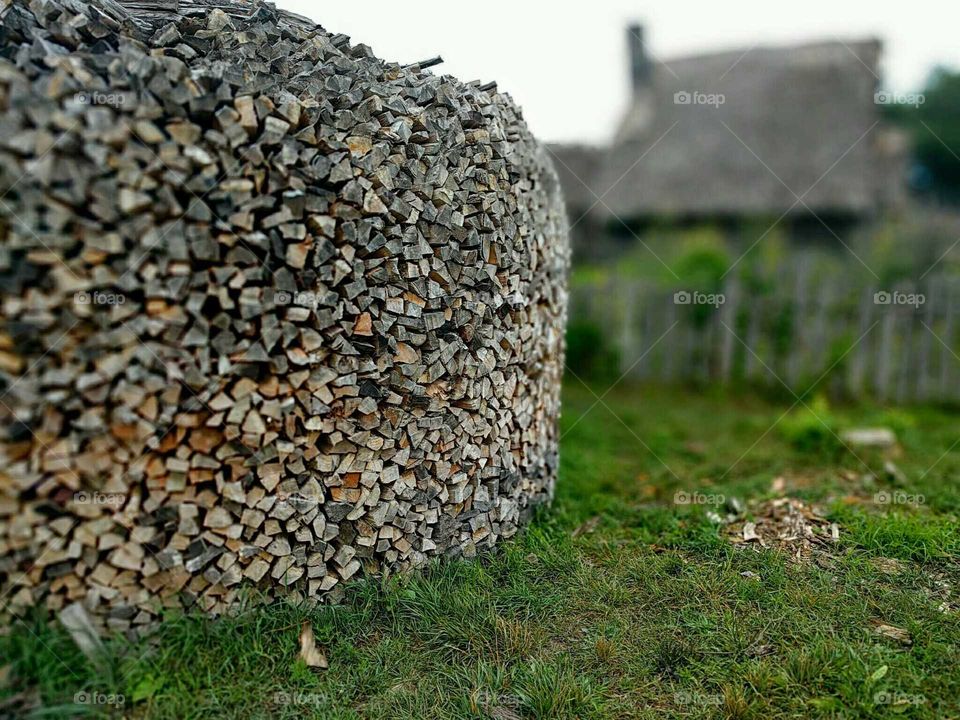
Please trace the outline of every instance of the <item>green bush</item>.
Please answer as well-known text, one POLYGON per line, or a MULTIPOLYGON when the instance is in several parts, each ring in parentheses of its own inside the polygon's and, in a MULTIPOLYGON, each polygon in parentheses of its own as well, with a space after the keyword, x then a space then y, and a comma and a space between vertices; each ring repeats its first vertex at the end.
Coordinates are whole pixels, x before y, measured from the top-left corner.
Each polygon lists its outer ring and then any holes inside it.
POLYGON ((566 367, 581 379, 601 380, 611 377, 616 377, 619 364, 619 354, 609 341, 599 326, 590 321, 581 320, 569 322, 566 335, 566 367))
MULTIPOLYGON (((699 232, 692 234, 684 241, 684 250, 677 260, 675 267, 675 271, 681 282, 683 290, 711 295, 719 294, 723 287, 723 277, 730 264, 730 260, 723 246, 722 237, 715 229, 705 228, 699 232)), ((708 304, 697 303, 689 305, 682 310, 691 317, 695 326, 702 328, 709 322, 716 311, 716 307, 708 304)))
POLYGON ((889 119, 905 128, 912 134, 914 158, 922 170, 913 182, 920 191, 954 202, 960 201, 960 160, 953 149, 960 144, 960 73, 944 67, 937 67, 930 76, 923 91, 924 101, 919 104, 900 104, 886 106, 886 114, 889 119))
POLYGON ((675 270, 682 281, 692 285, 693 289, 706 293, 718 291, 722 285, 722 279, 731 264, 728 254, 721 245, 704 243, 695 245, 688 250, 678 259, 675 270))
POLYGON ((792 446, 803 453, 821 455, 833 455, 841 448, 838 423, 831 413, 826 400, 823 396, 818 396, 811 402, 800 406, 786 415, 781 421, 779 426, 782 435, 792 446))

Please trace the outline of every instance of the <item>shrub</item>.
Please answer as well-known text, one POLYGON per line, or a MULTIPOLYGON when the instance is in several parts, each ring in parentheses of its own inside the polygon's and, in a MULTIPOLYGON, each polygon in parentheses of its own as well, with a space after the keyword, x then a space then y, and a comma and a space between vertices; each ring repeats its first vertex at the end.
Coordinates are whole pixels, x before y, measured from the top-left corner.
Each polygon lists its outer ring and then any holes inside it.
POLYGON ((616 376, 619 363, 619 354, 609 341, 599 326, 589 321, 580 320, 569 323, 566 335, 567 352, 566 357, 567 368, 582 379, 600 380, 616 376))
POLYGON ((788 414, 780 423, 780 430, 785 439, 798 450, 805 453, 823 455, 833 455, 841 448, 838 423, 830 412, 826 399, 822 396, 818 396, 806 406, 801 406, 788 414))
POLYGON ((678 260, 676 266, 676 272, 684 283, 692 284, 695 289, 704 292, 714 292, 719 290, 722 284, 722 279, 730 265, 730 260, 726 251, 720 246, 709 244, 698 244, 685 252, 678 260))

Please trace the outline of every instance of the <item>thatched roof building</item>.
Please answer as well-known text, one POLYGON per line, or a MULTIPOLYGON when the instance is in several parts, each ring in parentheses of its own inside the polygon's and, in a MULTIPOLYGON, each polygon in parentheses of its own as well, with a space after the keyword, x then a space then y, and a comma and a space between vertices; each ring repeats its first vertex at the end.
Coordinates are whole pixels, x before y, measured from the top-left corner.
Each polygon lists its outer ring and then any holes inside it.
POLYGON ((902 184, 896 166, 902 147, 881 124, 881 108, 877 98, 881 43, 876 40, 853 42, 832 41, 789 47, 757 47, 656 63, 645 52, 640 27, 629 28, 632 100, 610 148, 600 151, 579 147, 555 148, 572 213, 577 216, 595 203, 593 214, 630 220, 666 216, 680 218, 818 214, 856 218, 871 214, 900 197, 902 184))

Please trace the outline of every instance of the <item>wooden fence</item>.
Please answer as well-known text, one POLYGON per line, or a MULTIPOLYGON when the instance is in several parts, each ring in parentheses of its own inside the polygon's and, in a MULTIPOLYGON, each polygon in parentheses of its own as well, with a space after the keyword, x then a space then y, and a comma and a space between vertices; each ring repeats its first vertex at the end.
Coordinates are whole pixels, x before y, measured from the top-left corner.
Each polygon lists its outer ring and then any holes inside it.
POLYGON ((913 282, 899 282, 888 287, 878 279, 838 268, 829 271, 803 260, 780 268, 765 281, 748 281, 733 274, 715 288, 684 287, 680 282, 674 289, 612 274, 594 282, 576 284, 571 291, 571 320, 595 323, 619 351, 620 372, 627 378, 663 382, 744 382, 785 387, 799 395, 819 381, 852 396, 895 402, 960 400, 960 320, 955 309, 960 301, 960 278, 931 274, 913 282))

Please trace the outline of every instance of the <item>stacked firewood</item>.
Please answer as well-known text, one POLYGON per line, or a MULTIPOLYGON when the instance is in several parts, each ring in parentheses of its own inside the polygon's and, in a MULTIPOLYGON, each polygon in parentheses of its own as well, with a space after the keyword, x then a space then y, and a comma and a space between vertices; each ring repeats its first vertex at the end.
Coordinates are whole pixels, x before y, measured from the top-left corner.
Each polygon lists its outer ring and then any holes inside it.
POLYGON ((515 533, 535 505, 550 498, 555 475, 568 256, 563 208, 554 170, 511 99, 491 86, 468 82, 380 60, 368 48, 269 4, 162 0, 0 0, 0 594, 8 612, 43 603, 53 612, 81 602, 102 628, 134 634, 169 607, 221 612, 243 597, 337 598, 346 580, 421 564, 436 555, 466 555, 515 533))

